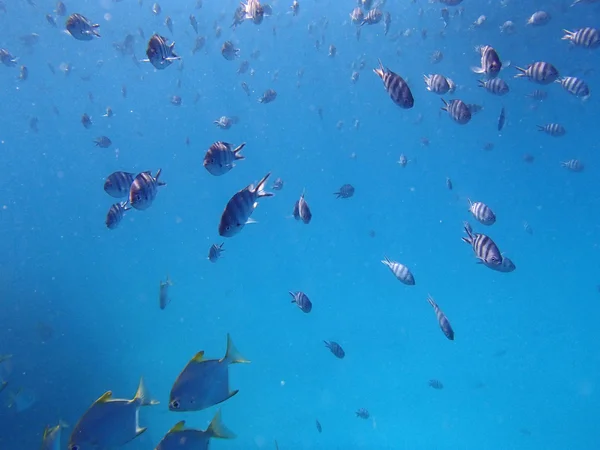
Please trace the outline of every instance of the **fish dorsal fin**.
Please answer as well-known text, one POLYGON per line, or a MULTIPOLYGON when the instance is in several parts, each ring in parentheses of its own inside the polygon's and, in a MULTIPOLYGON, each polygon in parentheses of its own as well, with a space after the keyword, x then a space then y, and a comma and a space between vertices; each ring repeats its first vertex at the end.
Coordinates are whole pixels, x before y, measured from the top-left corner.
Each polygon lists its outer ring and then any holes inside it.
POLYGON ((142 377, 140 381, 133 401, 138 403, 142 406, 150 406, 155 405, 160 403, 155 400, 151 399, 142 377))
POLYGON ((192 359, 191 361, 197 363, 203 362, 204 360, 204 351, 199 351, 192 359))
POLYGON ((106 391, 101 397, 97 399, 95 403, 105 403, 111 399, 112 397, 112 391, 106 391))
POLYGON ((169 433, 183 432, 185 424, 185 420, 182 420, 173 426, 169 431, 169 433))
POLYGON ((224 357, 221 361, 225 361, 229 364, 242 363, 250 363, 250 361, 245 358, 237 349, 234 344, 231 338, 229 332, 227 335, 227 349, 226 353, 224 357))

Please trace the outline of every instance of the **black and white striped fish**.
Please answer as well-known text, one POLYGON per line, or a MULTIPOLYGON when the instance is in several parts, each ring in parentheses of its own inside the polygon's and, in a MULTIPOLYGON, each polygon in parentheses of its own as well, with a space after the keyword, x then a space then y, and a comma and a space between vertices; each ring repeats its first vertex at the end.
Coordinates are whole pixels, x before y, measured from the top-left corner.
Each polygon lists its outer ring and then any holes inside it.
POLYGON ((129 194, 131 185, 133 182, 135 174, 127 172, 122 171, 114 172, 107 177, 104 184, 104 189, 106 193, 115 198, 124 198, 129 194))
POLYGON ((482 202, 472 202, 469 198, 469 210, 472 214, 474 218, 484 225, 492 225, 496 222, 496 217, 494 213, 491 208, 482 202))
POLYGON ((312 214, 309 205, 305 199, 305 195, 304 191, 299 200, 295 202, 293 210, 293 217, 297 220, 301 220, 305 224, 309 224, 312 218, 312 214))
POLYGON ((331 352, 331 353, 339 359, 343 359, 345 356, 345 352, 339 343, 338 343, 334 341, 324 341, 325 345, 331 352))
POLYGON ((235 166, 234 161, 246 159, 240 152, 244 148, 245 143, 240 144, 239 146, 233 149, 231 144, 226 142, 218 141, 212 144, 207 151, 204 158, 203 165, 208 172, 215 176, 220 176, 228 172, 235 166))
POLYGON ((113 204, 109 209, 105 221, 106 226, 110 229, 115 229, 120 223, 124 216, 124 212, 132 208, 124 201, 117 203, 113 204))
POLYGON ((366 24, 371 25, 379 23, 382 19, 383 15, 382 11, 376 8, 371 10, 366 14, 366 15, 360 24, 362 26, 366 24))
POLYGON ((498 266, 502 263, 502 256, 500 250, 491 238, 483 234, 474 233, 469 223, 465 222, 464 227, 467 237, 460 238, 465 242, 471 245, 477 259, 487 266, 487 267, 498 266))
POLYGON ((219 236, 232 237, 240 232, 247 223, 257 223, 250 217, 258 204, 257 200, 263 197, 269 197, 275 195, 271 193, 263 190, 270 173, 269 171, 255 186, 251 184, 234 194, 225 207, 218 226, 219 236))
POLYGON ((502 255, 502 260, 501 264, 498 265, 494 264, 488 265, 481 261, 478 261, 479 264, 482 264, 491 269, 499 272, 508 273, 513 271, 517 268, 516 267, 512 260, 506 256, 502 255))
POLYGON ((131 185, 129 195, 129 202, 133 208, 140 210, 144 210, 150 207, 157 195, 158 187, 167 185, 164 181, 159 181, 162 169, 159 169, 154 177, 152 176, 151 171, 142 172, 137 175, 131 185))
POLYGON ((559 76, 559 72, 552 64, 545 62, 535 62, 529 65, 528 65, 526 69, 516 66, 515 67, 520 73, 514 76, 517 78, 524 77, 529 78, 530 81, 545 85, 553 83, 559 76))
POLYGON ((590 89, 586 82, 580 78, 574 77, 563 77, 556 80, 565 90, 575 96, 580 98, 585 101, 589 98, 591 94, 590 89))
POLYGON ((220 243, 222 244, 213 244, 209 249, 208 257, 209 261, 215 263, 221 256, 221 254, 224 250, 223 245, 224 247, 224 243, 220 243))
POLYGON ((447 112, 453 120, 459 124, 463 125, 468 123, 471 119, 472 115, 471 110, 467 104, 460 100, 456 99, 447 102, 442 98, 444 105, 441 109, 447 112))
POLYGON ((580 161, 576 159, 572 159, 567 161, 561 162, 561 166, 573 172, 582 172, 584 169, 584 164, 580 161))
POLYGON ((494 79, 484 81, 479 79, 479 86, 485 88, 489 92, 495 95, 503 96, 509 92, 509 87, 507 83, 503 80, 499 78, 492 78, 494 79))
POLYGON ((440 327, 444 335, 450 340, 454 340, 455 335, 450 323, 447 317, 444 313, 439 307, 432 297, 429 295, 427 299, 429 303, 433 308, 437 318, 440 327))
POLYGON ((411 109, 414 105, 414 98, 408 85, 402 77, 386 68, 385 68, 382 63, 379 59, 379 68, 373 70, 382 80, 385 88, 394 103, 404 109, 411 109))
POLYGON ((429 75, 424 75, 424 81, 429 91, 437 94, 441 95, 454 92, 456 86, 452 80, 440 74, 433 74, 429 75))
POLYGON ((406 265, 393 261, 386 257, 383 258, 385 259, 380 262, 387 266, 398 280, 407 285, 415 285, 415 280, 413 275, 406 265))
POLYGON ((290 303, 295 303, 302 312, 306 313, 310 313, 312 309, 312 303, 309 298, 306 294, 300 291, 296 292, 290 292, 289 293, 293 299, 290 303))
POLYGON ((161 36, 155 33, 149 40, 146 52, 148 59, 144 59, 143 62, 150 62, 156 69, 161 70, 165 69, 175 61, 181 59, 174 51, 175 41, 167 45, 167 38, 161 36))
POLYGON ((566 133, 566 129, 562 125, 555 123, 549 123, 551 124, 541 125, 537 125, 539 131, 545 132, 547 134, 554 137, 561 137, 565 135, 566 133))
POLYGON ((472 71, 479 74, 484 74, 491 78, 496 78, 502 68, 502 63, 500 59, 498 54, 494 48, 486 45, 477 48, 481 55, 481 67, 472 67, 472 71))
POLYGON ((97 37, 101 37, 97 30, 100 26, 97 24, 92 24, 87 18, 80 14, 74 13, 69 16, 66 21, 66 29, 75 39, 83 41, 89 41, 97 37))
POLYGON ((562 40, 568 40, 573 44, 580 47, 592 49, 596 48, 600 46, 600 30, 593 28, 587 27, 578 30, 574 32, 567 30, 563 30, 565 34, 562 38, 562 40))

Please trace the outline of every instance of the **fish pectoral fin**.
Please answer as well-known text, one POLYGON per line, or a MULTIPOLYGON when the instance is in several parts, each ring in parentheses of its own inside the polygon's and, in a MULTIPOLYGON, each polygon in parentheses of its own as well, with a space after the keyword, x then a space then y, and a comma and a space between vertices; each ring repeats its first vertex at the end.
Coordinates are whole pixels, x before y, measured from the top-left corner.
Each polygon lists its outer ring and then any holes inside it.
POLYGON ((479 67, 474 67, 474 66, 470 69, 475 73, 480 74, 485 72, 483 68, 479 67))
POLYGON ((147 429, 147 427, 143 427, 141 428, 137 428, 136 431, 136 437, 137 437, 144 433, 147 429))
POLYGON ((258 223, 257 221, 251 218, 247 218, 249 219, 245 222, 246 226, 248 224, 254 224, 258 223))
POLYGON ((217 438, 228 439, 232 439, 237 436, 232 432, 222 423, 221 416, 221 410, 218 410, 215 415, 210 424, 206 432, 212 437, 217 438))
POLYGON ((235 391, 231 391, 228 396, 226 400, 230 399, 231 398, 236 395, 239 391, 240 390, 233 390, 235 391))

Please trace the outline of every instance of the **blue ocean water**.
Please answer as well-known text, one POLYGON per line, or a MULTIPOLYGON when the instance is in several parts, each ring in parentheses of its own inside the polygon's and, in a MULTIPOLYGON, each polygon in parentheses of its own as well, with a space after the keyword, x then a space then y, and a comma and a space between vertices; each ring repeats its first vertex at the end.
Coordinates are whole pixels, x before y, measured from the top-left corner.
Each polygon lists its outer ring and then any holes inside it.
POLYGON ((599 226, 597 181, 598 51, 573 48, 562 39, 564 29, 599 26, 599 6, 560 1, 462 2, 463 14, 452 17, 442 38, 441 4, 388 0, 382 8, 393 17, 387 37, 381 24, 363 27, 359 41, 349 20, 354 0, 300 0, 300 14, 287 14, 292 1, 272 1, 273 15, 257 26, 248 21, 232 31, 229 26, 238 1, 204 1, 203 9, 194 9, 195 1, 162 1, 162 14, 153 16, 150 1, 67 1, 67 13, 79 12, 100 26, 101 39, 79 42, 64 32, 64 16, 53 29, 44 16, 54 10, 55 2, 4 0, 6 12, 0 12, 0 45, 19 58, 17 67, 0 67, 2 92, 0 137, 1 271, 0 353, 13 355, 4 368, 7 387, 0 395, 0 450, 39 448, 45 426, 66 421, 61 448, 67 448, 68 434, 91 403, 109 389, 119 398, 132 398, 141 376, 159 405, 142 409, 140 422, 149 430, 123 449, 152 449, 176 422, 204 429, 218 408, 191 413, 168 412, 169 391, 177 375, 198 350, 216 359, 225 355, 227 332, 250 364, 230 367, 231 387, 241 392, 221 405, 224 423, 239 436, 234 440, 211 440, 211 449, 294 449, 598 449, 597 429, 599 358, 597 346, 599 226), (157 172, 165 183, 148 211, 128 211, 117 230, 108 230, 103 222, 113 199, 102 190, 105 177, 116 170, 157 172), (231 195, 270 172, 286 184, 273 198, 263 198, 252 216, 257 222, 230 239, 216 233, 220 215, 231 195), (584 103, 555 84, 545 87, 512 76, 534 61, 551 61, 563 75, 582 76, 591 87, 592 97, 584 103), (489 234, 518 267, 513 273, 498 273, 475 263, 471 249, 460 240, 465 219, 479 232, 489 234), (462 127, 440 111, 440 97, 426 90, 421 76, 441 72, 459 85, 453 97, 485 107, 462 127), (143 59, 148 37, 156 31, 173 40, 183 61, 162 71, 118 53, 112 44, 134 34, 136 59, 143 59), (512 90, 506 97, 495 97, 479 88, 470 67, 480 63, 473 47, 484 44, 495 47, 506 65, 501 74, 512 90), (213 177, 201 166, 206 149, 216 140, 245 144, 245 159, 223 177, 213 177), (393 104, 375 73, 378 59, 408 81, 416 106, 405 111, 393 104), (468 211, 468 198, 489 203, 499 219, 491 228, 476 223, 468 211), (451 321, 457 339, 446 341, 426 300, 430 293, 451 321), (409 266, 417 285, 403 286, 380 261, 386 256, 409 266), (20 387, 35 391, 36 402, 21 413, 4 405, 20 387), (293 204, 304 190, 314 216, 309 226, 291 219, 293 204), (308 315, 290 303, 289 291, 305 291, 315 305, 308 315), (554 122, 564 124, 568 135, 557 139, 538 132, 535 126, 554 122), (168 308, 158 308, 158 287, 168 274, 173 281, 168 308), (528 16, 542 8, 553 17, 545 27, 525 27, 528 16), (195 15, 207 45, 192 56, 195 34, 187 17, 195 15), (234 63, 220 56, 221 44, 229 38, 241 51, 234 63), (206 259, 210 244, 225 242, 223 258, 214 265, 206 259), (339 200, 331 193, 347 182, 357 188, 353 198, 339 200), (338 341, 347 353, 340 361, 324 347, 323 340, 338 341), (218 129, 212 122, 225 114, 241 120, 229 130, 218 129), (559 162, 577 158, 586 165, 582 173, 568 172, 559 162), (275 102, 261 105, 256 100, 269 87, 279 93, 275 102), (525 97, 537 87, 550 93, 542 104, 525 97), (356 85, 350 81, 353 61, 366 62, 356 85), (113 142, 109 149, 95 147, 92 140, 106 134, 113 142), (255 74, 236 74, 240 61, 248 59, 255 74), (508 123, 499 134, 496 117, 504 105, 508 123), (19 37, 37 32, 40 42, 28 47, 19 37), (511 36, 498 29, 508 19, 517 25, 511 36), (435 66, 429 59, 434 49, 443 51, 444 60, 435 66), (27 81, 16 80, 21 63, 30 69, 27 81), (93 117, 89 131, 79 123, 83 112, 93 117), (469 27, 483 13, 488 19, 481 28, 469 27), (363 421, 354 414, 363 407, 372 415, 363 421), (174 20, 173 35, 163 23, 167 14, 174 20), (443 390, 429 388, 429 379, 441 380, 443 390), (173 94, 183 97, 180 108, 169 103, 173 94), (397 162, 401 153, 411 160, 404 169, 397 162), (338 48, 334 59, 326 55, 330 43, 338 48), (29 127, 31 117, 38 117, 38 133, 29 127), (239 87, 242 80, 251 87, 250 97, 239 87), (522 160, 525 152, 536 157, 532 164, 522 160), (446 176, 453 180, 454 190, 445 188, 446 176), (116 116, 101 117, 109 105, 116 116), (529 222, 534 234, 525 233, 523 222, 529 222))

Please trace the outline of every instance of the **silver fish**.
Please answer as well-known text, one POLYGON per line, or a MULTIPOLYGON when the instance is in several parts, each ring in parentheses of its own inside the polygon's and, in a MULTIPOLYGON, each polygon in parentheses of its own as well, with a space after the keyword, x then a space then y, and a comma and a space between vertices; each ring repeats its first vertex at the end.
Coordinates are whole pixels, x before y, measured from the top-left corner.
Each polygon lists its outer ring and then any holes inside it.
POLYGON ((472 214, 481 224, 489 226, 496 222, 496 217, 492 209, 485 204, 481 202, 472 202, 469 198, 469 210, 472 214))
POLYGON ((104 189, 106 193, 115 198, 124 198, 129 194, 131 185, 133 182, 135 174, 127 172, 122 171, 114 172, 107 177, 104 184, 104 189))
POLYGON ((467 105, 462 101, 457 99, 451 100, 447 102, 442 98, 444 105, 441 109, 447 112, 453 120, 459 124, 463 125, 468 123, 471 119, 472 115, 471 111, 467 105))
POLYGON ((413 275, 406 265, 393 261, 386 257, 383 258, 385 259, 380 262, 387 266, 398 280, 407 285, 415 285, 415 280, 413 275))
POLYGON ((590 95, 591 95, 589 87, 585 81, 579 78, 575 77, 563 77, 554 81, 560 84, 565 90, 575 96, 580 98, 585 101, 589 99, 590 95))
POLYGON ((146 51, 147 59, 144 59, 143 62, 150 62, 156 69, 161 70, 165 69, 175 61, 181 59, 174 51, 175 42, 167 44, 168 39, 157 34, 155 34, 149 39, 146 51))
POLYGON ((165 186, 165 182, 159 180, 162 169, 159 169, 154 177, 150 171, 139 173, 135 178, 131 185, 129 195, 129 202, 133 208, 140 210, 144 210, 150 207, 157 194, 158 187, 165 186))
POLYGON ((85 17, 80 14, 74 13, 69 16, 66 21, 66 29, 75 39, 83 41, 89 41, 97 37, 101 37, 96 28, 100 28, 98 24, 93 24, 85 17))
POLYGON ((493 47, 487 45, 478 48, 481 55, 481 67, 473 67, 472 71, 479 74, 484 74, 491 78, 496 78, 502 68, 502 64, 498 55, 496 51, 493 47))
POLYGON ((309 224, 312 219, 312 213, 308 204, 305 199, 305 195, 304 191, 299 200, 295 201, 293 212, 293 217, 297 220, 301 220, 305 224, 309 224))
POLYGON ((208 172, 215 176, 219 176, 228 172, 235 166, 234 161, 246 159, 240 152, 244 148, 245 143, 240 144, 239 146, 233 149, 231 144, 221 141, 217 141, 210 146, 205 155, 203 165, 208 172))
POLYGON ((427 299, 430 304, 433 308, 437 318, 440 328, 445 336, 450 340, 454 340, 455 335, 449 321, 446 316, 439 307, 432 297, 429 295, 427 299))
POLYGON ((223 245, 224 247, 224 243, 220 243, 222 244, 213 244, 209 249, 208 257, 209 261, 213 262, 214 264, 221 256, 221 254, 224 250, 223 245))
POLYGON ((563 30, 565 34, 561 39, 570 41, 574 45, 579 46, 585 48, 593 49, 600 46, 600 30, 594 28, 586 27, 581 29, 580 29, 575 32, 567 30, 563 30))
POLYGON ((464 227, 467 236, 460 238, 471 246, 477 259, 490 268, 501 265, 503 259, 500 251, 494 241, 490 237, 483 234, 474 233, 469 223, 465 222, 464 227))
POLYGON ((541 125, 537 125, 538 129, 538 131, 544 132, 549 135, 555 137, 561 137, 565 135, 566 131, 565 127, 559 124, 555 123, 549 123, 551 124, 541 125))
POLYGON ((110 207, 106 217, 105 222, 107 228, 112 229, 116 229, 122 220, 124 216, 125 211, 132 209, 127 202, 120 202, 114 204, 110 207))
POLYGON ((516 66, 515 67, 520 73, 514 76, 517 78, 524 77, 529 78, 529 80, 543 85, 552 84, 559 76, 559 72, 552 64, 545 62, 535 62, 529 65, 528 65, 526 69, 516 66))

